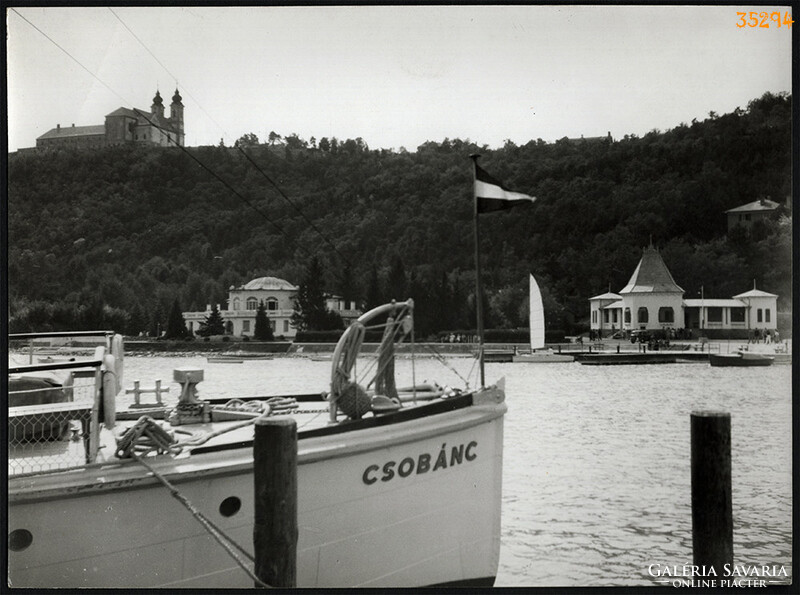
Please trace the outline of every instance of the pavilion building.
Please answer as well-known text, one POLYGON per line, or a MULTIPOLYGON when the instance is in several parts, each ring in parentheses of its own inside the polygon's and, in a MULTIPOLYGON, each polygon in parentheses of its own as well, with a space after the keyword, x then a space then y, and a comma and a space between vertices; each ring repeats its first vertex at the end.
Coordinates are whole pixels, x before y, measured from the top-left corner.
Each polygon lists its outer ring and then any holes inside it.
POLYGON ((602 337, 608 337, 621 331, 627 335, 634 330, 689 330, 696 336, 700 334, 715 338, 747 338, 756 330, 763 332, 777 330, 777 295, 756 289, 755 284, 752 290, 727 299, 705 298, 704 294, 697 298, 684 299, 685 291, 676 283, 657 249, 651 246, 644 249, 642 257, 626 286, 617 293, 609 292, 590 298, 590 328, 602 337))

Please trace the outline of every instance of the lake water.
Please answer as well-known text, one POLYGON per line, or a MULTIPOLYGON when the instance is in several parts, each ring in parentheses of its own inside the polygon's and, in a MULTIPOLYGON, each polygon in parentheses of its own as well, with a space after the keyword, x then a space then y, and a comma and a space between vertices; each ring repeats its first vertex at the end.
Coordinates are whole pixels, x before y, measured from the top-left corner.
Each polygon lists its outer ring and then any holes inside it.
MULTIPOLYGON (((506 417, 501 557, 496 586, 624 586, 657 584, 647 569, 652 564, 679 566, 692 563, 690 448, 690 413, 695 410, 723 410, 731 413, 734 544, 735 564, 782 566, 791 575, 792 551, 792 423, 791 366, 779 365, 763 368, 712 368, 706 363, 629 366, 587 366, 567 364, 486 364, 487 384, 505 376, 508 410, 506 417)), ((172 383, 172 369, 183 366, 205 368, 205 379, 199 386, 200 397, 284 394, 327 390, 331 363, 286 357, 235 364, 211 364, 203 357, 128 356, 125 360, 125 386, 141 379, 143 388, 159 378, 172 387, 170 400, 177 398, 178 385, 172 383)), ((446 367, 432 358, 416 360, 416 381, 464 386, 461 378, 471 377, 474 387, 476 370, 472 357, 448 357, 446 367)), ((397 361, 398 385, 410 383, 410 360, 397 361)))

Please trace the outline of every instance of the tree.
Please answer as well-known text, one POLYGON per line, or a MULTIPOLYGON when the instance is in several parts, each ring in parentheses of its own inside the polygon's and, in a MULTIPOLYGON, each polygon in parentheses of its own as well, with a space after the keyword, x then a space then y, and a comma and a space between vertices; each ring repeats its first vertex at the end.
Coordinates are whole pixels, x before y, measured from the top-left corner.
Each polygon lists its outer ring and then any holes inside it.
POLYGON ((274 335, 267 314, 265 305, 263 299, 259 304, 256 315, 254 333, 254 338, 261 341, 270 341, 274 340, 274 335))
POLYGON ((129 318, 125 330, 125 334, 133 336, 139 336, 139 334, 147 330, 147 316, 145 312, 138 303, 131 309, 129 318))
POLYGON ((160 337, 162 330, 164 327, 164 313, 160 303, 156 302, 155 307, 151 314, 150 321, 149 335, 155 337, 160 337))
POLYGON ((269 134, 268 138, 269 142, 270 145, 274 145, 277 141, 281 140, 282 136, 273 131, 272 130, 269 134))
POLYGON ((293 149, 301 149, 306 147, 307 145, 306 141, 302 140, 295 132, 290 135, 286 136, 284 140, 285 140, 288 148, 293 149))
POLYGON ((295 301, 294 311, 291 317, 291 325, 299 330, 324 330, 329 325, 322 282, 322 268, 318 258, 314 256, 309 263, 303 280, 300 284, 295 301))
POLYGON ((257 146, 259 145, 259 141, 257 135, 253 133, 247 133, 234 142, 234 147, 238 147, 245 148, 257 146))
POLYGON ((387 283, 387 289, 390 298, 400 301, 406 299, 407 281, 405 270, 402 260, 399 255, 395 255, 392 260, 387 283))
POLYGON ((198 335, 206 337, 214 335, 223 335, 225 332, 225 328, 224 321, 216 304, 214 304, 210 313, 200 324, 200 327, 197 333, 198 335))
POLYGON ((165 339, 182 339, 189 336, 185 323, 178 299, 176 298, 173 303, 168 319, 166 332, 164 336, 165 339))
POLYGON ((383 295, 381 291, 377 270, 374 264, 371 269, 365 301, 365 309, 368 310, 383 304, 383 295))

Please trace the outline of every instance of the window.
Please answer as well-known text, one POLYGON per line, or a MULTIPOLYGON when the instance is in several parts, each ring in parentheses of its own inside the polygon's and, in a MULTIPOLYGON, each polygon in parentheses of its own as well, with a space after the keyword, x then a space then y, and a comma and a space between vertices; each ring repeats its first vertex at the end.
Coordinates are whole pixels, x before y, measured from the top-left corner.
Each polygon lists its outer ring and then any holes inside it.
POLYGON ((765 322, 769 323, 771 320, 771 310, 768 308, 769 309, 765 309, 765 322))
POLYGON ((276 324, 274 320, 270 320, 269 322, 270 324, 271 330, 272 328, 273 334, 276 330, 276 324))
POLYGON ((709 307, 707 310, 707 322, 720 323, 722 322, 722 317, 723 307, 709 307))
POLYGON ((288 320, 284 320, 283 323, 283 332, 286 333, 289 331, 289 324, 288 320))
POLYGON ((250 321, 248 320, 244 320, 243 323, 242 333, 246 333, 250 332, 250 321))
POLYGON ((648 309, 645 307, 639 307, 637 314, 637 319, 639 323, 648 323, 649 321, 648 309))
POLYGON ((674 311, 672 307, 659 307, 658 318, 660 323, 674 323, 674 311))
POLYGON ((269 311, 277 311, 278 309, 278 302, 277 298, 273 297, 269 297, 266 301, 266 309, 269 311))
POLYGON ((732 323, 745 323, 745 308, 741 307, 732 307, 730 310, 730 319, 732 323))
POLYGON ((249 310, 256 310, 258 307, 258 302, 256 298, 254 297, 248 297, 246 303, 246 309, 249 310))
POLYGON ((631 312, 630 308, 625 308, 624 313, 624 321, 627 325, 631 323, 631 312))
POLYGON ((610 321, 609 316, 609 310, 604 310, 603 313, 603 322, 605 323, 609 323, 610 321))
POLYGON ((239 310, 240 308, 240 300, 238 297, 233 299, 233 310, 239 310))
POLYGON ((592 312, 592 323, 595 324, 597 323, 597 311, 595 310, 593 311, 592 312))
POLYGON ((757 322, 761 323, 762 321, 762 309, 757 309, 757 322))

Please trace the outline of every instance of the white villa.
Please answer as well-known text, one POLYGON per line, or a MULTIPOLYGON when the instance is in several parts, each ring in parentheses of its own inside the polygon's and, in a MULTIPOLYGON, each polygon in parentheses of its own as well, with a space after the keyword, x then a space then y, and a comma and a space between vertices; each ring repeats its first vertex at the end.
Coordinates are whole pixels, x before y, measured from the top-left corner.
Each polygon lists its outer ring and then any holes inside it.
MULTIPOLYGON (((294 309, 294 299, 299 288, 285 280, 274 277, 260 277, 238 287, 230 286, 226 309, 218 306, 225 324, 226 334, 237 336, 253 336, 255 329, 255 320, 259 303, 264 302, 269 321, 275 336, 293 339, 296 335, 296 330, 291 324, 291 319, 294 309)), ((346 326, 361 314, 354 302, 346 302, 338 296, 326 296, 326 305, 328 309, 337 313, 342 317, 346 326)), ((204 312, 184 312, 183 316, 189 331, 193 334, 199 330, 201 323, 211 314, 211 305, 207 305, 204 312)))
POLYGON ((745 337, 755 329, 777 331, 777 295, 756 289, 734 296, 730 299, 683 298, 685 291, 676 284, 658 251, 651 246, 645 249, 638 265, 628 283, 618 294, 609 292, 590 298, 590 328, 606 337, 618 331, 673 329, 692 329, 721 336, 736 337, 745 337))

